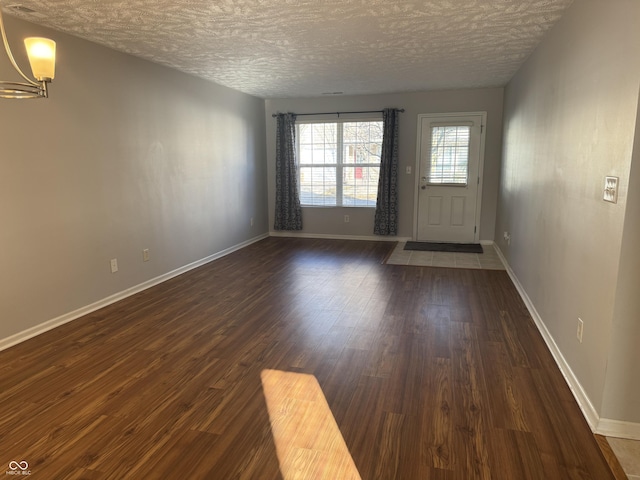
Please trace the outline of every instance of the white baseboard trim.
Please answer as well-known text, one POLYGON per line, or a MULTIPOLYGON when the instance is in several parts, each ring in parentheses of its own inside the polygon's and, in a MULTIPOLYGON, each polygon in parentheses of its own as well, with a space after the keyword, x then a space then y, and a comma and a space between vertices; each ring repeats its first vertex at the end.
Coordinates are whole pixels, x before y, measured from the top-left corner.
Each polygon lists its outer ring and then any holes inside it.
POLYGON ((112 295, 91 304, 37 325, 6 338, 0 340, 0 351, 7 349, 15 345, 93 312, 118 301, 126 298, 194 269, 211 262, 268 237, 268 234, 263 234, 184 266, 112 295))
POLYGON ((534 305, 497 244, 495 248, 502 262, 505 266, 507 272, 524 302, 554 359, 564 377, 592 431, 596 432, 599 422, 599 416, 585 391, 570 367, 536 309, 534 305))
POLYGON ((377 236, 373 235, 369 236, 340 235, 328 234, 300 233, 290 231, 270 231, 270 236, 275 237, 305 238, 320 239, 354 240, 375 241, 390 241, 394 242, 411 241, 411 237, 387 236, 377 236))
POLYGON ((603 418, 601 418, 598 423, 596 433, 606 436, 634 440, 640 440, 640 423, 625 422, 603 418))
MULTIPOLYGON (((293 231, 272 231, 268 234, 273 237, 305 238, 320 239, 360 240, 369 241, 383 241, 402 242, 413 241, 413 237, 389 236, 380 236, 372 235, 368 236, 364 235, 346 235, 326 234, 304 233, 300 233, 293 231)), ((479 243, 483 245, 494 245, 494 240, 480 240, 479 243)))
POLYGON ((604 436, 635 440, 640 440, 640 423, 627 422, 603 418, 600 417, 583 388, 564 357, 529 297, 498 246, 496 243, 495 248, 509 275, 530 313, 576 400, 586 420, 593 432, 604 436))

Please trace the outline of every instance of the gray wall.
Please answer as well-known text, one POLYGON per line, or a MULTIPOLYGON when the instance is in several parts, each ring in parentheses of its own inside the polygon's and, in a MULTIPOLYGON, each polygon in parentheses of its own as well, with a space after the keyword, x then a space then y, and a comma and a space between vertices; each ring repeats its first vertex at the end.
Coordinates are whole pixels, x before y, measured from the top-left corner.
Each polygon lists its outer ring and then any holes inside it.
MULTIPOLYGON (((409 237, 413 236, 417 122, 418 114, 437 113, 487 111, 487 123, 480 239, 493 240, 496 212, 502 137, 502 110, 503 88, 492 88, 362 96, 341 96, 299 99, 274 99, 266 101, 266 120, 269 196, 269 226, 273 229, 275 194, 275 142, 276 122, 271 114, 279 112, 305 113, 347 111, 378 110, 388 107, 405 108, 405 112, 400 114, 399 129, 399 159, 400 163, 399 192, 399 237, 409 237), (406 166, 412 166, 412 174, 406 175, 406 166)), ((373 236, 374 208, 330 208, 308 207, 303 209, 303 233, 308 234, 359 236, 373 236), (345 224, 343 218, 346 213, 350 216, 350 223, 345 224)))
MULTIPOLYGON (((19 52, 24 35, 47 35, 58 42, 57 76, 50 88, 50 100, 0 100, 0 222, 0 335, 2 339, 268 232, 267 211, 264 101, 100 46, 8 17, 5 23, 20 63, 29 69, 19 52), (110 274, 109 259, 118 258, 119 273, 110 274), (150 248, 151 261, 142 263, 142 248, 150 248)), ((0 65, 4 77, 9 70, 0 65)))
POLYGON ((616 292, 613 322, 602 412, 603 417, 616 420, 623 420, 640 424, 640 384, 637 371, 640 361, 640 349, 637 344, 640 339, 640 247, 640 102, 639 104, 631 170, 629 177, 629 185, 621 251, 621 259, 616 292))
MULTIPOLYGON (((611 342, 618 281, 634 281, 637 296, 638 272, 623 272, 619 269, 632 249, 621 249, 625 228, 625 207, 633 215, 638 215, 638 205, 630 205, 628 195, 640 80, 640 28, 640 2, 629 0, 602 1, 585 0, 574 3, 509 84, 505 92, 504 142, 502 176, 495 238, 559 348, 596 410, 602 415, 606 376, 616 375, 618 387, 622 375, 627 383, 636 382, 632 371, 607 372, 608 355, 619 347, 611 342), (604 179, 606 175, 620 176, 620 192, 618 205, 602 201, 604 179), (584 319, 583 344, 576 339, 577 317, 584 319), (513 234, 510 247, 501 239, 504 230, 513 234)), ((630 412, 628 402, 606 410, 606 414, 621 420, 638 421, 640 412, 630 412)), ((634 397, 636 407, 640 387, 636 386, 624 393, 634 397)), ((621 317, 638 310, 637 303, 629 310, 619 309, 621 317)), ((629 358, 616 359, 616 369, 628 364, 629 358)), ((638 315, 621 321, 637 324, 638 315)), ((629 234, 637 239, 637 232, 629 234)))

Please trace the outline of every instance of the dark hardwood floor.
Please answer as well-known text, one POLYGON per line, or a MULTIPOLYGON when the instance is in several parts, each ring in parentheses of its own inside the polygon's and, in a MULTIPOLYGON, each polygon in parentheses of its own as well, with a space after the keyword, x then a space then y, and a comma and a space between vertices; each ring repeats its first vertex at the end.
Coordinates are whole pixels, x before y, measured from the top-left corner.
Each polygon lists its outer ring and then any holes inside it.
MULTIPOLYGON (((506 272, 385 265, 380 263, 394 243, 270 238, 0 353, 0 463, 27 461, 33 479, 291 479, 281 472, 260 375, 266 370, 300 373, 314 375, 362 479, 614 479, 571 393, 506 272)), ((305 431, 305 421, 296 426, 302 445, 318 433, 305 431)))

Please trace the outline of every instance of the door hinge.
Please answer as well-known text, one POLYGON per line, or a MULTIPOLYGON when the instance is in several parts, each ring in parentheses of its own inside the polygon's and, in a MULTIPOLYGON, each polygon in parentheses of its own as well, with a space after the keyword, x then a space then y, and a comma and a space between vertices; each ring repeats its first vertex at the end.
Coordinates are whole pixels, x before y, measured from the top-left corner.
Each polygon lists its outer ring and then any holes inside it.
POLYGON ((477 226, 474 226, 474 235, 477 231, 477 226))
POLYGON ((477 183, 479 186, 480 181, 480 177, 478 177, 477 179, 477 183))
POLYGON ((482 123, 481 126, 481 132, 480 132, 482 135, 484 126, 482 123))

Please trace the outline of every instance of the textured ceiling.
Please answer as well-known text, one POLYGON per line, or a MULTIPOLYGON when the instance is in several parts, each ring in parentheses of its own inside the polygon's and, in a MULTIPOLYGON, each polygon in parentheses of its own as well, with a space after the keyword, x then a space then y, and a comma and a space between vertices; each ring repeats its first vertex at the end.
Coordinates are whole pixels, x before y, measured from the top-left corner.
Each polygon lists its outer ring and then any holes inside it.
POLYGON ((184 71, 226 86, 263 98, 318 96, 328 92, 363 94, 505 85, 573 0, 155 0, 1 0, 5 7, 18 4, 36 11, 35 15, 4 8, 7 13, 184 71))

